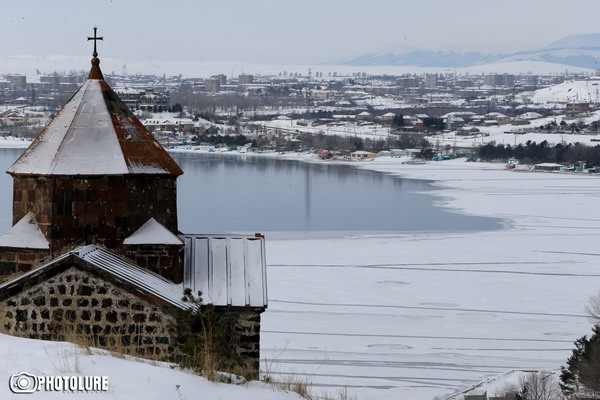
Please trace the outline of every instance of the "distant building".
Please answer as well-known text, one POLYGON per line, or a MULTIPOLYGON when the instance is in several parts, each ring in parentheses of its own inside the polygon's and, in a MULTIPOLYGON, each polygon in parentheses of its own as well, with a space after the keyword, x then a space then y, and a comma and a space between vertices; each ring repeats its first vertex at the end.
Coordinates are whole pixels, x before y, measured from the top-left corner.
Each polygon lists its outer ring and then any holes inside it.
POLYGON ((469 79, 458 79, 454 82, 454 86, 457 87, 465 88, 468 87, 472 87, 473 85, 473 81, 469 79))
POLYGON ((362 120, 369 121, 373 119, 373 115, 370 113, 366 111, 364 111, 360 113, 355 117, 359 120, 362 120))
POLYGON ((554 163, 540 163, 534 165, 534 170, 545 171, 559 171, 564 168, 565 168, 563 165, 554 163))
POLYGON ((426 88, 436 88, 438 85, 438 75, 436 74, 426 74, 425 83, 426 88))
POLYGON ((568 103, 566 107, 566 115, 569 116, 574 116, 582 114, 586 114, 590 112, 590 103, 568 103))
POLYGON ((252 84, 254 81, 254 76, 252 75, 245 74, 241 74, 238 79, 239 83, 239 84, 243 85, 244 84, 252 84))
POLYGON ((506 86, 510 87, 514 86, 515 82, 515 76, 511 74, 505 74, 491 74, 487 75, 485 81, 486 85, 493 86, 506 86))
POLYGON ((376 154, 374 153, 369 152, 365 151, 356 151, 351 153, 351 159, 354 160, 358 160, 371 159, 376 158, 376 154))
POLYGON ((211 93, 216 93, 220 91, 221 82, 219 78, 210 78, 205 80, 205 91, 211 93))
POLYGON ((40 83, 43 84, 49 85, 54 87, 58 87, 59 86, 61 81, 60 76, 56 75, 48 75, 46 76, 40 76, 40 83))
POLYGON ((416 77, 402 77, 404 78, 399 78, 397 81, 398 86, 400 86, 404 88, 414 88, 418 86, 418 81, 416 77))
POLYGON ((22 75, 5 75, 5 80, 10 82, 11 84, 11 89, 14 90, 22 90, 26 88, 27 80, 26 81, 26 76, 22 75))
POLYGON ((486 121, 494 121, 498 124, 507 124, 510 122, 510 118, 507 116, 501 113, 497 112, 492 112, 485 114, 484 118, 486 121))
POLYGON ((215 75, 211 76, 211 79, 218 79, 220 83, 221 87, 222 86, 227 84, 227 76, 223 74, 217 74, 219 75, 215 75))

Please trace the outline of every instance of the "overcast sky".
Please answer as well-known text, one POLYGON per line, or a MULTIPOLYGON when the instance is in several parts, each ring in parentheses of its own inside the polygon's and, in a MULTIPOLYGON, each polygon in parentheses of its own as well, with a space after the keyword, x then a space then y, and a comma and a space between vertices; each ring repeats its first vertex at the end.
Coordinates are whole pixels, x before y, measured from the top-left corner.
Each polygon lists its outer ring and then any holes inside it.
POLYGON ((96 24, 105 40, 99 43, 99 56, 130 60, 182 60, 228 61, 234 60, 269 63, 319 63, 381 50, 391 51, 400 46, 440 49, 450 46, 492 52, 508 52, 539 48, 568 35, 600 32, 597 19, 600 14, 600 0, 365 0, 356 1, 348 0, 172 0, 166 1, 144 0, 58 0, 46 1, 20 0, 2 8, 0 20, 0 55, 91 55, 91 46, 85 40, 96 24))

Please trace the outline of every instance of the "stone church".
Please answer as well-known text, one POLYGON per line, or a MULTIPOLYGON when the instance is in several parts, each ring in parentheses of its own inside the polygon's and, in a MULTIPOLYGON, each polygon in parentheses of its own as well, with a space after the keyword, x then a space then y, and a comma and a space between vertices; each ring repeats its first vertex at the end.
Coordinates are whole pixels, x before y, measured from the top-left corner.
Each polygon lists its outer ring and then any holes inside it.
POLYGON ((257 371, 259 356, 260 316, 267 306, 265 252, 264 236, 182 234, 178 229, 177 204, 177 178, 184 172, 120 99, 104 80, 96 50, 96 32, 89 76, 82 86, 7 172, 13 179, 13 225, 0 239, 0 331, 13 335, 46 340, 66 340, 64 326, 74 327, 77 332, 92 336, 97 346, 110 349, 116 346, 141 357, 166 358, 174 351, 174 336, 170 329, 177 322, 175 310, 190 307, 182 299, 184 288, 201 291, 204 303, 214 305, 215 315, 227 324, 228 345, 234 353, 248 360, 257 371))

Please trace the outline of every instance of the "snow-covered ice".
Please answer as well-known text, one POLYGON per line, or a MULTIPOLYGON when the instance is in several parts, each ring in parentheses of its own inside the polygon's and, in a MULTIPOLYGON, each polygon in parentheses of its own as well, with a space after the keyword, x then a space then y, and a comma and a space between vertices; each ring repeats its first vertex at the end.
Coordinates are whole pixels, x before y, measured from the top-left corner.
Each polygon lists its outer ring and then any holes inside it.
POLYGON ((599 230, 597 213, 600 179, 594 176, 508 171, 498 164, 467 163, 460 159, 422 165, 402 165, 399 159, 379 158, 356 166, 410 178, 436 180, 439 204, 457 212, 506 219, 505 229, 483 232, 396 234, 346 237, 337 239, 267 240, 270 307, 263 316, 261 357, 274 360, 274 365, 283 372, 307 373, 316 386, 346 385, 354 393, 365 399, 430 399, 465 389, 485 377, 501 374, 514 369, 556 369, 565 363, 575 339, 591 331, 584 310, 586 301, 600 289, 597 244, 599 230))

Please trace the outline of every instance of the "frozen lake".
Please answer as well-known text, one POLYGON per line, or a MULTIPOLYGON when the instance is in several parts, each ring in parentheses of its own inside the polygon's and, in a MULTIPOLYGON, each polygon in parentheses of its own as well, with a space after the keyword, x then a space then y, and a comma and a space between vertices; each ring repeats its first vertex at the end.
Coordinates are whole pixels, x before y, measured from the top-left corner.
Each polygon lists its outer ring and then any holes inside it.
POLYGON ((422 232, 357 236, 341 238, 267 241, 269 272, 269 307, 262 319, 261 356, 267 359, 264 366, 283 374, 304 374, 316 392, 334 392, 344 386, 360 399, 383 400, 401 399, 432 400, 465 389, 486 377, 499 375, 515 369, 559 369, 570 355, 574 340, 592 330, 584 309, 587 299, 598 292, 599 281, 597 241, 599 232, 597 207, 600 196, 600 178, 581 174, 522 173, 505 170, 501 164, 472 163, 456 160, 420 165, 403 165, 396 159, 383 158, 367 163, 361 163, 361 167, 418 179, 436 180, 439 190, 431 192, 445 207, 471 214, 495 217, 508 221, 505 228, 483 232, 422 232))
MULTIPOLYGON (((236 230, 279 232, 268 236, 269 309, 261 317, 261 358, 275 376, 300 375, 312 382, 314 391, 332 393, 344 386, 361 399, 383 400, 400 399, 430 400, 464 389, 485 377, 502 374, 513 369, 559 369, 570 353, 575 339, 591 331, 584 309, 588 297, 597 293, 599 281, 597 242, 600 231, 597 214, 600 180, 593 176, 505 171, 502 165, 453 161, 404 166, 396 159, 378 159, 355 168, 337 164, 320 164, 246 157, 175 155, 186 173, 180 180, 180 225, 183 230, 212 232, 236 230), (478 218, 444 211, 449 210, 493 218, 478 218), (398 179, 383 173, 402 174, 413 179, 398 179), (297 238, 289 240, 280 232, 286 229, 297 238), (329 230, 339 233, 322 238, 329 230), (431 186, 427 180, 435 180, 439 185, 431 186), (509 221, 500 230, 500 221, 509 221), (309 229, 310 235, 297 235, 309 229)), ((0 191, 2 229, 10 226, 10 176, 0 173, 4 190, 0 191)), ((0 150, 0 167, 6 169, 22 150, 0 150)))
MULTIPOLYGON (((336 163, 322 164, 283 160, 262 157, 177 153, 172 155, 186 173, 178 181, 179 227, 183 233, 263 232, 278 237, 320 236, 334 236, 370 232, 475 231, 496 229, 501 226, 498 219, 467 216, 446 211, 434 205, 434 198, 423 193, 434 189, 428 181, 408 180, 336 163)), ((10 228, 11 217, 12 185, 10 176, 1 173, 0 184, 3 189, 0 198, 0 231, 10 228)), ((0 149, 0 170, 5 171, 20 154, 23 149, 0 149)))

